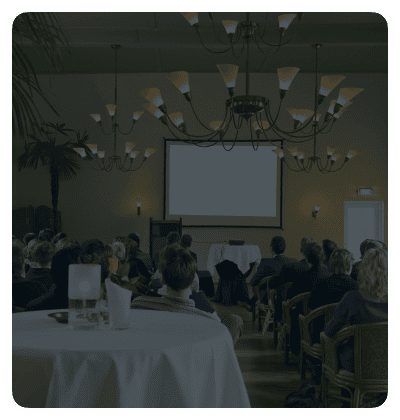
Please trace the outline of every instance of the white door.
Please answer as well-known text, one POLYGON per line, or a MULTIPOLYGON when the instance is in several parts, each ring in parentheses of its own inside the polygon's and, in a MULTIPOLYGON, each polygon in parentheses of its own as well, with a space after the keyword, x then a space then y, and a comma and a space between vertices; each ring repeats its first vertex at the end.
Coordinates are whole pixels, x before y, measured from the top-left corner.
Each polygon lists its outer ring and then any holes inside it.
POLYGON ((384 202, 380 201, 346 201, 344 209, 344 247, 354 254, 355 261, 360 261, 360 244, 366 239, 372 239, 384 242, 384 202))

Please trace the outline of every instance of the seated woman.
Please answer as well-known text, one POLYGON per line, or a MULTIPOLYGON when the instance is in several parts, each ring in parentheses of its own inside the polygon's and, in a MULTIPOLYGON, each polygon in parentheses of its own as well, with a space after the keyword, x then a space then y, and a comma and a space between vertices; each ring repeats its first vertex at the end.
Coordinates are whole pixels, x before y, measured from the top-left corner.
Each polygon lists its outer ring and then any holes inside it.
MULTIPOLYGON (((15 279, 13 274, 13 300, 15 305, 19 307, 26 307, 30 301, 43 295, 50 290, 52 283, 52 279, 50 269, 54 249, 52 244, 48 242, 37 242, 29 249, 29 258, 33 267, 29 271, 26 276, 25 281, 15 284, 15 279)), ((19 280, 21 281, 21 276, 19 276, 19 280)), ((14 260, 13 262, 13 269, 14 267, 14 260)), ((33 240, 29 243, 32 244, 33 240)))
POLYGON ((24 268, 23 263, 24 259, 23 252, 20 247, 16 246, 12 246, 12 280, 13 284, 16 283, 21 283, 25 281, 25 279, 22 275, 24 268))
POLYGON ((82 264, 101 264, 101 283, 104 283, 105 279, 109 276, 109 263, 108 259, 105 254, 105 247, 103 243, 97 239, 86 240, 82 245, 82 253, 81 260, 82 264))
POLYGON ((168 311, 170 312, 183 313, 194 316, 202 316, 223 323, 231 333, 234 344, 239 337, 243 328, 243 321, 238 315, 230 315, 221 321, 215 311, 212 313, 204 310, 206 302, 201 302, 205 305, 203 309, 198 309, 194 300, 188 298, 191 292, 190 287, 194 279, 197 266, 193 257, 179 246, 169 247, 160 255, 159 266, 163 280, 167 287, 167 295, 162 297, 142 296, 135 298, 132 302, 131 308, 135 309, 168 311))
POLYGON ((128 275, 129 279, 135 278, 139 277, 139 282, 147 287, 151 280, 153 273, 147 270, 145 263, 141 259, 137 258, 137 253, 139 248, 137 242, 129 238, 125 238, 125 243, 126 253, 125 258, 120 262, 124 263, 129 263, 130 267, 129 273, 128 275))
POLYGON ((44 241, 53 242, 53 241, 55 234, 51 229, 44 229, 39 232, 38 237, 39 241, 44 241))
POLYGON ((59 251, 54 255, 51 268, 52 284, 51 288, 44 294, 37 298, 32 300, 27 304, 26 309, 28 311, 62 309, 68 309, 68 268, 70 264, 79 264, 82 251, 81 245, 72 245, 59 251))
MULTIPOLYGON (((383 249, 375 248, 367 251, 364 255, 358 272, 359 290, 354 290, 347 293, 340 302, 334 313, 331 321, 325 327, 324 332, 329 337, 334 337, 337 332, 343 327, 347 325, 361 324, 388 321, 388 257, 387 252, 383 249)), ((341 368, 354 373, 354 340, 351 338, 342 342, 338 349, 338 352, 341 368)), ((342 389, 342 396, 348 396, 348 392, 342 389)))
POLYGON ((32 240, 37 239, 37 235, 34 233, 28 233, 24 236, 23 240, 25 247, 25 265, 24 269, 25 277, 26 275, 30 269, 30 262, 27 256, 28 245, 32 240))
POLYGON ((224 260, 216 265, 215 267, 220 278, 215 298, 212 300, 216 303, 219 303, 226 306, 233 306, 238 304, 238 302, 246 302, 249 298, 248 289, 245 276, 238 267, 237 264, 224 258, 224 247, 222 250, 222 257, 224 260))

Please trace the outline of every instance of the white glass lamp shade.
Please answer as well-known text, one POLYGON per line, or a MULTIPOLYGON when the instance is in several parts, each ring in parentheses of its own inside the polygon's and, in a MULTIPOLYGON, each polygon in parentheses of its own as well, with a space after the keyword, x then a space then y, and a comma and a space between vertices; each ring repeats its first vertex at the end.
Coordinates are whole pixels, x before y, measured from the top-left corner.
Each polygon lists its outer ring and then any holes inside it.
POLYGON ((125 153, 130 153, 135 145, 135 143, 131 142, 126 142, 125 145, 125 153))
POLYGON ((186 93, 190 91, 189 82, 189 77, 188 72, 182 71, 176 71, 178 72, 173 72, 166 76, 176 87, 178 89, 179 89, 182 94, 186 93))
POLYGON ((145 89, 144 89, 140 92, 141 96, 157 107, 161 106, 163 103, 163 99, 162 101, 160 90, 156 88, 147 88, 145 89))
POLYGON ((156 149, 150 148, 148 148, 145 153, 144 156, 147 158, 153 154, 154 152, 155 154, 156 149))
POLYGON ((130 154, 130 158, 134 159, 137 155, 139 152, 137 151, 131 151, 130 154))
POLYGON ((137 203, 137 207, 141 207, 141 202, 137 202, 136 205, 137 203))
POLYGON ((294 118, 302 123, 303 123, 315 113, 311 110, 305 109, 299 109, 296 118, 294 118))
POLYGON ((262 120, 261 123, 262 128, 259 125, 257 121, 254 121, 253 123, 253 127, 255 131, 262 129, 262 132, 263 131, 267 129, 268 129, 269 125, 270 124, 266 121, 262 120))
POLYGON ((349 150, 349 151, 346 157, 350 159, 351 158, 357 155, 357 152, 354 150, 349 150))
POLYGON ((97 154, 99 158, 104 158, 105 154, 105 151, 98 151, 97 154))
POLYGON ((296 156, 297 154, 297 147, 294 147, 290 149, 288 147, 289 152, 293 155, 291 156, 296 156))
POLYGON ((134 112, 133 115, 133 120, 136 120, 137 121, 141 116, 144 112, 142 111, 137 111, 139 112, 134 112))
POLYGON ((97 144, 87 144, 86 146, 89 148, 92 154, 96 154, 97 152, 97 144))
POLYGON ((147 103, 143 105, 144 109, 148 111, 152 114, 158 118, 161 118, 164 114, 157 106, 152 103, 147 103))
POLYGON ((101 118, 101 115, 99 114, 90 114, 90 115, 96 122, 100 122, 101 118))
POLYGON ((315 206, 315 211, 318 212, 320 210, 321 206, 315 206))
POLYGON ((329 114, 333 115, 334 108, 337 101, 336 100, 332 100, 330 103, 330 105, 327 111, 329 114))
POLYGON ((326 97, 341 81, 345 79, 345 76, 336 75, 334 76, 325 76, 321 78, 321 83, 320 87, 319 94, 326 97))
POLYGON ((275 153, 276 153, 279 158, 281 158, 285 155, 284 154, 282 149, 277 149, 272 151, 275 153))
POLYGON ((296 119, 298 112, 298 111, 299 110, 295 109, 290 108, 292 109, 287 109, 287 110, 294 119, 296 119))
POLYGON ((278 16, 279 27, 282 28, 287 29, 296 16, 296 14, 292 13, 290 14, 285 14, 278 16))
POLYGON ((101 267, 101 265, 95 264, 70 264, 68 268, 68 299, 99 299, 100 295, 101 267))
POLYGON ((116 105, 114 104, 107 104, 106 107, 108 111, 110 116, 114 116, 115 115, 116 105))
POLYGON ((220 120, 218 121, 214 121, 209 124, 211 128, 215 131, 219 130, 223 122, 222 119, 220 122, 220 120))
POLYGON ((286 68, 281 68, 277 69, 278 76, 279 82, 279 88, 283 90, 288 90, 290 85, 300 69, 299 68, 291 67, 284 67, 286 68))
POLYGON ((83 158, 86 156, 86 153, 84 148, 73 148, 73 150, 77 153, 83 158))
POLYGON ((331 161, 336 161, 336 159, 340 157, 340 154, 332 154, 331 159, 331 161))
POLYGON ((364 90, 365 89, 359 88, 341 88, 339 92, 339 96, 337 102, 339 104, 343 106, 350 100, 355 96, 364 90))
POLYGON ((300 151, 298 152, 297 153, 298 159, 304 159, 304 152, 300 151))
POLYGON ((331 156, 334 152, 336 150, 328 146, 327 149, 327 154, 331 156))
POLYGON ((230 20, 223 20, 222 23, 228 35, 229 34, 234 34, 236 30, 238 23, 238 21, 230 20))
POLYGON ((197 23, 198 23, 198 12, 180 12, 180 13, 192 26, 197 23))
POLYGON ((227 64, 217 64, 217 68, 218 68, 223 78, 225 83, 228 88, 231 88, 235 86, 238 70, 239 67, 237 65, 227 64))
POLYGON ((170 120, 178 127, 179 125, 183 123, 183 117, 181 113, 180 112, 176 112, 169 115, 170 120))
POLYGON ((338 112, 334 114, 334 116, 336 119, 340 117, 344 112, 345 110, 346 112, 347 107, 351 105, 353 103, 350 101, 348 101, 338 112))
POLYGON ((318 122, 321 116, 321 114, 316 114, 318 115, 314 115, 313 120, 317 122, 318 122))

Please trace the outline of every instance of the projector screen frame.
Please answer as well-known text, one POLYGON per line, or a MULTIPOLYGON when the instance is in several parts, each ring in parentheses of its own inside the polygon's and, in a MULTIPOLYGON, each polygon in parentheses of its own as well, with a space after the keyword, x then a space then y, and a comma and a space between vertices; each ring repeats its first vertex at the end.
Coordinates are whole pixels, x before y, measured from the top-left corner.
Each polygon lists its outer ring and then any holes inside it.
MULTIPOLYGON (((259 226, 237 225, 226 225, 222 226, 214 225, 190 225, 182 224, 182 227, 189 228, 242 228, 265 229, 281 229, 283 232, 282 219, 282 208, 283 186, 283 168, 282 161, 283 160, 279 159, 280 171, 280 198, 279 219, 280 223, 279 226, 259 226)), ((174 139, 168 139, 164 137, 164 180, 163 193, 164 197, 163 202, 163 218, 165 221, 166 213, 166 181, 167 177, 166 173, 167 153, 167 142, 173 142, 175 143, 180 140, 174 139)), ((277 146, 281 148, 283 147, 283 139, 276 139, 274 140, 259 140, 259 143, 272 143, 277 146)), ((232 141, 227 140, 221 141, 214 140, 212 141, 204 141, 204 143, 232 143, 235 141, 231 140, 232 141)), ((251 140, 236 140, 235 143, 251 143, 251 140)), ((257 140, 252 141, 257 143, 257 140)))

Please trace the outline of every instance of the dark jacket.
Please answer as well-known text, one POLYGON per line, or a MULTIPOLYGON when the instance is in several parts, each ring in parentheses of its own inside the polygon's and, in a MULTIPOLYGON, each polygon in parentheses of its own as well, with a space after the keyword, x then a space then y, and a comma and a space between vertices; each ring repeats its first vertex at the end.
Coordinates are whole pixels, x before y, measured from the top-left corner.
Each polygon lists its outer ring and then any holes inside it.
POLYGON ((17 307, 26 307, 29 301, 30 301, 41 296, 47 292, 48 288, 47 288, 39 281, 34 280, 30 281, 26 281, 18 283, 12 283, 12 295, 14 303, 17 307))
POLYGON ((310 268, 307 272, 300 273, 292 279, 293 283, 287 293, 287 299, 291 299, 296 296, 303 293, 311 292, 314 284, 315 283, 330 276, 331 274, 328 269, 324 264, 320 264, 310 268))
POLYGON ((357 280, 358 276, 359 269, 362 261, 357 261, 359 262, 354 263, 352 269, 352 271, 350 275, 352 279, 357 280))
POLYGON ((137 258, 134 258, 130 260, 129 259, 130 269, 128 276, 130 278, 138 277, 140 273, 140 275, 149 282, 150 282, 151 276, 144 263, 141 259, 137 258))
POLYGON ((308 306, 311 310, 333 303, 341 302, 340 301, 346 293, 352 290, 358 290, 358 283, 348 275, 331 274, 331 276, 314 283, 311 293, 308 306))
POLYGON ((62 309, 67 310, 69 305, 68 300, 68 289, 57 286, 53 283, 49 290, 40 296, 35 299, 33 299, 27 304, 26 309, 28 311, 51 310, 57 310, 62 309))
POLYGON ((147 270, 151 270, 152 268, 152 261, 150 255, 142 252, 143 251, 138 250, 137 253, 136 258, 142 260, 145 265, 147 270))
POLYGON ((197 254, 189 250, 190 253, 193 258, 195 259, 195 260, 197 264, 197 254))
POLYGON ((272 278, 269 283, 270 290, 277 289, 284 284, 289 282, 293 282, 296 277, 300 274, 305 272, 309 270, 309 266, 304 258, 303 259, 293 264, 284 265, 280 273, 272 278))
POLYGON ((46 290, 49 290, 53 282, 52 280, 51 273, 51 269, 49 268, 31 268, 26 276, 26 281, 39 281, 44 286, 46 290))

